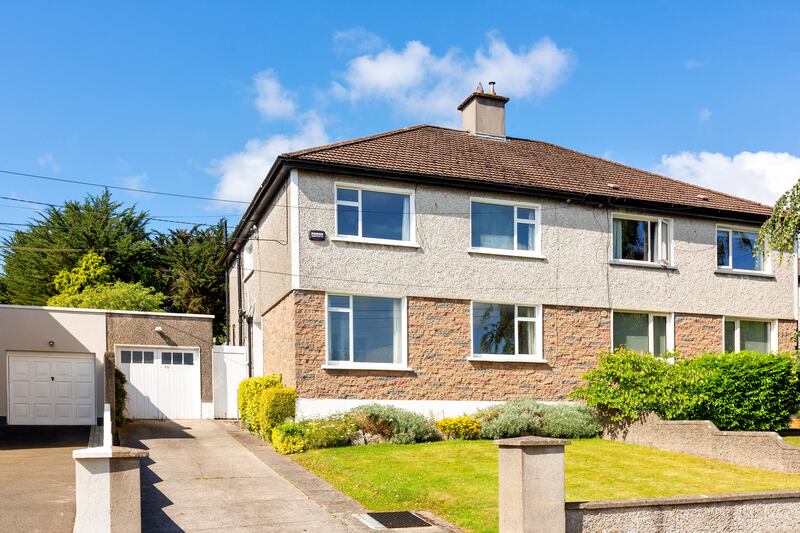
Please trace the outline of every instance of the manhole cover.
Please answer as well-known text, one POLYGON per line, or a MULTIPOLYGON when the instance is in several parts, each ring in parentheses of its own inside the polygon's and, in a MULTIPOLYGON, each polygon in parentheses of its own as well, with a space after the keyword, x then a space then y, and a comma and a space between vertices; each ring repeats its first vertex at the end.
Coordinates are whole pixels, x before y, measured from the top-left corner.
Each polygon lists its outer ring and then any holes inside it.
POLYGON ((388 529, 397 528, 432 527, 430 524, 412 512, 404 511, 399 512, 378 512, 368 513, 365 515, 376 522, 381 526, 388 529))

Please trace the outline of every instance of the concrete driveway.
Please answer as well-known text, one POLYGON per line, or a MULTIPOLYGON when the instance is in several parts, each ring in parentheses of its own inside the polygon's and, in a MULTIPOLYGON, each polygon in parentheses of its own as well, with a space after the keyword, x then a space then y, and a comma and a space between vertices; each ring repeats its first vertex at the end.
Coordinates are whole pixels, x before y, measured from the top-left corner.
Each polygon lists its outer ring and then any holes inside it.
POLYGON ((72 450, 86 447, 89 435, 89 427, 19 426, 0 426, 0 532, 72 532, 75 515, 75 468, 72 456, 72 450))
POLYGON ((150 456, 142 462, 142 531, 223 531, 304 532, 336 533, 350 531, 347 527, 241 445, 218 423, 205 420, 185 421, 139 421, 119 429, 122 446, 148 449, 150 456))

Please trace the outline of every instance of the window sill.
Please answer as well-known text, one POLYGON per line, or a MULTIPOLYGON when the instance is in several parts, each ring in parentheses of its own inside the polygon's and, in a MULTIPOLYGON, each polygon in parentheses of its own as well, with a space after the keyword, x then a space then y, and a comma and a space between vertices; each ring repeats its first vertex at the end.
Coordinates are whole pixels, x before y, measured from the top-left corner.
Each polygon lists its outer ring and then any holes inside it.
POLYGON ((321 368, 324 370, 357 370, 380 371, 413 372, 412 368, 403 365, 383 364, 372 364, 366 363, 360 364, 356 363, 354 364, 323 364, 321 368))
POLYGON ((775 275, 769 272, 751 271, 745 270, 725 269, 721 269, 717 268, 714 272, 716 274, 736 276, 755 277, 766 278, 771 279, 775 279, 775 275))
POLYGON ((673 265, 666 265, 644 261, 624 260, 610 260, 608 265, 616 266, 635 267, 648 268, 660 270, 677 271, 678 269, 673 265))
POLYGON ((405 241, 398 241, 386 239, 354 238, 344 237, 331 237, 331 242, 337 242, 361 244, 377 245, 410 248, 420 248, 419 244, 415 242, 405 241))
POLYGON ((546 259, 546 257, 537 252, 531 252, 507 250, 502 250, 472 248, 468 249, 468 254, 502 256, 535 259, 546 259))
POLYGON ((475 362, 488 362, 511 363, 532 363, 547 364, 547 360, 538 358, 533 358, 527 357, 525 358, 509 356, 478 356, 474 355, 467 358, 468 361, 475 362))

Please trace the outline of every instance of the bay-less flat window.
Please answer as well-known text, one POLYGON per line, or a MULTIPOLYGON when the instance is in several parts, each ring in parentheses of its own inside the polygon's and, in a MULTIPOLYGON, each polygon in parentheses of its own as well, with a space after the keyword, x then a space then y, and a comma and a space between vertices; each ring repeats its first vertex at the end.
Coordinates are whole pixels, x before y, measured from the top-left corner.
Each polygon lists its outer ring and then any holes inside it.
POLYGON ((399 298, 372 297, 331 294, 327 296, 328 364, 368 364, 401 365, 403 357, 403 301, 399 298))
POLYGON ((754 255, 757 232, 751 231, 743 231, 721 227, 717 227, 717 268, 724 269, 750 271, 764 271, 765 264, 762 253, 754 255))
POLYGON ((615 216, 613 220, 613 259, 619 261, 633 261, 655 263, 671 264, 672 260, 671 253, 672 244, 671 221, 667 219, 638 218, 615 216))
POLYGON ((726 319, 724 325, 724 350, 728 352, 751 351, 763 353, 769 353, 773 349, 771 345, 773 323, 766 321, 756 321, 733 319, 726 319))
POLYGON ((472 307, 473 358, 489 358, 500 356, 516 357, 520 359, 541 359, 540 324, 540 308, 536 306, 528 306, 473 302, 472 307))
POLYGON ((411 193, 400 193, 377 190, 336 186, 336 236, 369 239, 403 241, 413 241, 413 201, 411 193))
POLYGON ((472 200, 471 205, 471 247, 475 250, 501 250, 528 253, 538 253, 540 249, 540 211, 538 206, 523 204, 516 205, 512 204, 487 202, 472 200))
POLYGON ((667 315, 644 313, 623 312, 615 311, 613 315, 613 349, 626 347, 630 350, 645 353, 651 353, 655 355, 662 355, 672 350, 670 333, 671 321, 667 315))

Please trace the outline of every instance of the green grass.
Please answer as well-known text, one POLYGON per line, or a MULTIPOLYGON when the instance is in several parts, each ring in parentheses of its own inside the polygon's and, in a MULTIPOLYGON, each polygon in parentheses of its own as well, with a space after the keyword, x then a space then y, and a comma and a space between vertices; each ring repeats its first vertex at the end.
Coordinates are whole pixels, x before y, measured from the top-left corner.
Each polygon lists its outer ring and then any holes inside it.
POLYGON ((800 446, 800 436, 784 436, 783 439, 788 443, 795 446, 800 446))
MULTIPOLYGON (((387 444, 314 450, 292 457, 298 462, 372 510, 430 510, 468 531, 494 533, 497 529, 497 447, 489 441, 444 441, 435 443, 408 445, 387 444)), ((784 474, 733 465, 692 456, 597 439, 575 440, 566 449, 566 501, 602 500, 791 489, 800 489, 800 474, 784 474)))

